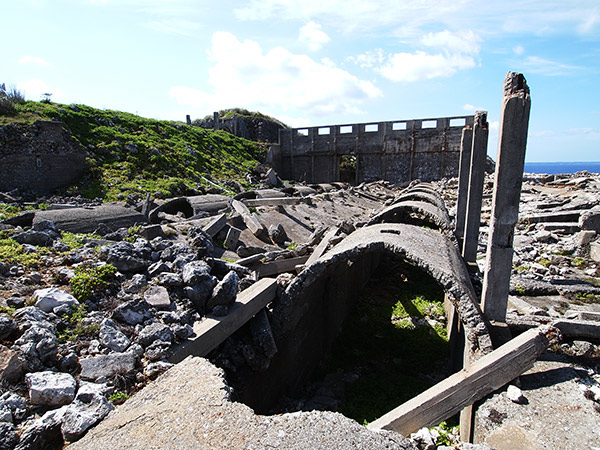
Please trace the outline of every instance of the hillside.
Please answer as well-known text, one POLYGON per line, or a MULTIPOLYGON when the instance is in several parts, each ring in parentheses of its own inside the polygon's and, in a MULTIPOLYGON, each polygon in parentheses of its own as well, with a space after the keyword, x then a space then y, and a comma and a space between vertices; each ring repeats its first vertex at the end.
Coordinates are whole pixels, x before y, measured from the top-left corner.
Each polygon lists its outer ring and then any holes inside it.
POLYGON ((258 164, 266 150, 265 146, 251 141, 236 137, 224 131, 212 131, 179 123, 144 118, 133 114, 110 110, 102 110, 83 105, 70 105, 27 101, 15 105, 16 114, 0 116, 0 126, 25 127, 39 120, 53 120, 63 122, 63 128, 87 151, 88 172, 76 185, 67 187, 63 193, 91 198, 101 198, 106 201, 121 199, 130 194, 170 196, 200 192, 213 186, 211 181, 236 191, 236 182, 248 188, 247 174, 258 164))

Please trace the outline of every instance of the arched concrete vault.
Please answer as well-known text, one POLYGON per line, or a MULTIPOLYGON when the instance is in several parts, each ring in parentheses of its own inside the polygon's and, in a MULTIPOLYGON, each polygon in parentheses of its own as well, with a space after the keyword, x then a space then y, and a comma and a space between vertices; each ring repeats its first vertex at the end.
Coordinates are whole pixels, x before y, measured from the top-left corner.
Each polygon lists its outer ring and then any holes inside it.
POLYGON ((406 224, 379 224, 361 228, 350 235, 313 264, 302 271, 274 303, 271 318, 271 327, 278 350, 266 372, 258 373, 247 373, 244 377, 251 388, 241 394, 243 401, 259 411, 267 411, 282 394, 294 394, 308 379, 321 360, 326 356, 343 325, 344 320, 357 299, 361 289, 376 269, 382 255, 389 254, 402 259, 431 276, 447 293, 458 311, 466 339, 474 353, 486 353, 492 350, 490 338, 481 313, 476 303, 476 297, 467 272, 454 241, 450 238, 436 231, 406 224))
POLYGON ((407 200, 399 203, 395 203, 379 212, 369 221, 369 225, 384 223, 409 223, 414 225, 427 226, 439 230, 447 236, 451 236, 453 233, 450 224, 450 219, 445 208, 442 209, 429 202, 413 200, 407 200))

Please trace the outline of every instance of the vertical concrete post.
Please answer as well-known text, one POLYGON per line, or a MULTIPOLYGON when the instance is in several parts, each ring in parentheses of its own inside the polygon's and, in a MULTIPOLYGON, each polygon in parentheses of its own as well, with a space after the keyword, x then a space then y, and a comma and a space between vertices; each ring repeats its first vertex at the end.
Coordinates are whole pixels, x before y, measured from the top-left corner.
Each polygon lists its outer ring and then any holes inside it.
POLYGON ((470 174, 470 166, 472 143, 472 139, 473 131, 471 127, 465 127, 462 131, 460 156, 459 165, 459 179, 457 197, 457 201, 455 221, 455 234, 461 246, 463 242, 466 210, 468 191, 468 186, 470 174))
POLYGON ((476 263, 483 188, 483 184, 485 176, 485 165, 487 154, 488 131, 487 112, 483 111, 477 111, 474 118, 472 148, 470 166, 469 186, 468 190, 466 210, 463 249, 463 258, 468 263, 476 263))
POLYGON ((191 117, 188 113, 188 115, 186 115, 186 123, 187 125, 191 125, 192 121, 191 123, 191 117))
POLYGON ((518 219, 519 204, 522 182, 531 102, 529 88, 523 75, 519 73, 508 72, 504 82, 504 92, 500 123, 498 151, 496 165, 492 212, 487 250, 482 297, 482 308, 489 321, 505 322, 510 278, 512 267, 514 227, 518 219))
POLYGON ((214 112, 213 114, 214 122, 214 130, 219 130, 220 128, 220 123, 219 114, 218 112, 214 112))

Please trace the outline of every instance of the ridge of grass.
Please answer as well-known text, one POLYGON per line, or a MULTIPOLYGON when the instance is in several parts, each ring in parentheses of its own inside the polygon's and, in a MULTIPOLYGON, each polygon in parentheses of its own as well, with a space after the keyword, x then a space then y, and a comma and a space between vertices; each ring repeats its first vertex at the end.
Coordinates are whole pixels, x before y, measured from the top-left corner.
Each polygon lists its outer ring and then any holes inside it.
POLYGON ((229 180, 248 186, 245 177, 263 158, 267 147, 258 143, 239 138, 224 131, 214 131, 170 121, 150 119, 121 111, 103 110, 84 105, 69 105, 29 101, 14 105, 16 114, 0 116, 0 125, 14 124, 18 126, 26 126, 37 120, 52 120, 61 121, 65 130, 86 149, 89 168, 86 176, 79 182, 63 191, 68 195, 82 195, 88 198, 101 198, 105 201, 119 200, 126 194, 158 194, 166 197, 196 193, 211 185, 207 179, 219 184, 229 180))

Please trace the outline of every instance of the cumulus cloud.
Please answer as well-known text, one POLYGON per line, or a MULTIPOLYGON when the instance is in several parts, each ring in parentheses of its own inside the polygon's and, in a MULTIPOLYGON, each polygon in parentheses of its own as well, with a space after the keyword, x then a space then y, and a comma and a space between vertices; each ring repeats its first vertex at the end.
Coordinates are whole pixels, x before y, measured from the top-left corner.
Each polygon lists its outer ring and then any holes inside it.
POLYGON ((466 104, 464 105, 463 106, 463 110, 471 112, 480 111, 484 111, 487 109, 482 107, 477 107, 472 104, 466 104))
POLYGON ((522 55, 524 53, 525 49, 520 45, 518 45, 513 48, 513 52, 517 55, 522 55))
POLYGON ((21 64, 25 64, 36 65, 42 67, 48 67, 52 65, 41 57, 27 56, 23 56, 23 57, 19 59, 18 63, 21 64))
POLYGON ((360 112, 360 107, 363 103, 382 95, 381 91, 369 81, 361 80, 348 72, 332 65, 331 61, 319 62, 305 55, 294 54, 282 47, 277 47, 265 52, 257 42, 251 40, 239 41, 233 34, 226 32, 213 33, 209 58, 214 64, 209 70, 209 84, 213 87, 209 92, 183 86, 175 86, 170 89, 169 95, 181 104, 209 110, 233 106, 251 107, 266 110, 277 107, 285 111, 291 108, 297 108, 312 116, 325 113, 360 112))
POLYGON ((418 51, 414 53, 397 53, 390 55, 382 66, 375 70, 388 80, 410 82, 441 77, 447 77, 451 76, 459 70, 472 68, 476 65, 473 57, 460 54, 429 54, 422 51, 418 51))
POLYGON ((321 49, 323 45, 330 41, 330 37, 323 31, 321 25, 318 24, 310 20, 307 24, 300 28, 299 34, 299 38, 300 42, 306 44, 311 51, 317 51, 321 49))
POLYGON ((450 53, 473 54, 477 54, 479 51, 479 45, 480 39, 473 31, 469 30, 454 32, 447 30, 435 33, 429 33, 422 37, 421 43, 426 46, 445 50, 450 53))
POLYGON ((480 39, 474 32, 469 30, 455 32, 445 31, 425 34, 421 37, 418 43, 429 51, 419 50, 412 52, 385 53, 382 49, 376 49, 346 59, 364 68, 370 68, 385 78, 393 81, 412 82, 427 79, 452 76, 459 70, 470 69, 476 65, 475 57, 479 51, 479 44, 480 39))

